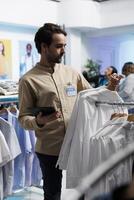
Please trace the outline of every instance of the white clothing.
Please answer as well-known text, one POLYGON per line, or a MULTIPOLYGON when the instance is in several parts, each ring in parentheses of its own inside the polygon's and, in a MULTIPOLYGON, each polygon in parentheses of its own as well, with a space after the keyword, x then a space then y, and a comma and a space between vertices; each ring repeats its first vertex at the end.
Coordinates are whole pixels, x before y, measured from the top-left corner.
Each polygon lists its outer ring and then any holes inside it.
MULTIPOLYGON (((98 131, 96 135, 90 138, 90 149, 93 151, 90 151, 90 157, 91 159, 89 165, 89 173, 91 173, 97 166, 105 161, 112 155, 121 149, 125 148, 126 146, 134 141, 134 133, 133 135, 134 129, 134 123, 126 121, 126 117, 120 117, 122 118, 118 118, 111 120, 107 123, 98 131)), ((107 175, 104 176, 103 179, 94 186, 91 195, 91 190, 89 195, 93 197, 95 195, 97 196, 103 193, 105 193, 109 192, 114 188, 122 184, 124 184, 130 182, 132 178, 132 166, 133 158, 132 156, 123 162, 113 169, 109 171, 107 175)), ((88 195, 87 194, 87 199, 89 199, 88 195)))
POLYGON ((15 130, 12 125, 13 124, 11 124, 4 119, 0 117, 0 129, 2 132, 5 138, 7 143, 10 150, 11 155, 11 159, 13 159, 17 157, 21 152, 20 146, 18 140, 15 130))
POLYGON ((5 137, 4 137, 2 132, 0 130, 0 200, 4 199, 3 198, 3 173, 2 166, 3 166, 9 161, 10 161, 11 158, 10 151, 6 142, 5 137))
POLYGON ((11 156, 10 151, 4 136, 2 132, 0 130, 0 167, 4 166, 7 162, 11 160, 11 156))
POLYGON ((20 146, 17 138, 16 133, 12 125, 4 119, 0 117, 0 129, 2 132, 4 136, 10 151, 11 158, 10 162, 3 166, 3 182, 4 196, 10 195, 12 192, 13 183, 14 169, 14 158, 16 158, 21 152, 20 146))
MULTIPOLYGON (((71 118, 68 125, 66 134, 63 143, 57 164, 58 164, 61 169, 66 169, 67 171, 67 188, 71 188, 76 187, 81 178, 88 174, 88 170, 90 158, 90 147, 89 145, 90 137, 94 135, 98 129, 102 127, 102 126, 106 121, 110 120, 111 114, 114 112, 112 107, 111 106, 101 105, 96 106, 96 101, 108 101, 113 102, 117 101, 118 102, 122 102, 122 100, 116 91, 111 91, 103 87, 98 87, 100 88, 95 88, 87 90, 79 94, 74 107, 71 118)), ((115 108, 116 112, 119 112, 116 106, 115 108)))
POLYGON ((125 78, 124 79, 119 86, 119 90, 118 92, 120 96, 121 96, 124 101, 133 102, 134 102, 134 74, 130 74, 125 78))

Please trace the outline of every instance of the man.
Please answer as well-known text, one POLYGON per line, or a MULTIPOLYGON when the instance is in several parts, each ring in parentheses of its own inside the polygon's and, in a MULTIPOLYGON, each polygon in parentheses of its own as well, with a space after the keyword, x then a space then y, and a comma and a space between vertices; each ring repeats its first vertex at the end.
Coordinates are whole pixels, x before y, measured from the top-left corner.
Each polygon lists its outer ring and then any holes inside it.
MULTIPOLYGON (((123 79, 118 88, 118 92, 121 97, 124 101, 125 102, 134 102, 134 64, 130 63, 132 62, 129 62, 125 63, 122 70, 122 74, 125 75, 124 79, 123 79)), ((130 107, 128 110, 129 115, 130 114, 133 114, 134 112, 134 107, 130 107)))
POLYGON ((20 122, 25 129, 31 129, 35 130, 37 141, 35 148, 39 159, 41 168, 43 174, 43 178, 44 200, 53 200, 60 199, 62 174, 62 171, 56 168, 55 167, 58 157, 61 145, 64 138, 66 127, 71 114, 76 97, 78 92, 85 89, 90 88, 89 83, 85 80, 83 76, 79 74, 68 66, 61 65, 61 60, 65 52, 66 40, 66 32, 60 28, 60 26, 51 23, 47 23, 38 30, 35 36, 35 44, 37 49, 41 56, 39 63, 22 77, 19 84, 19 118, 20 122), (32 115, 31 109, 37 107, 45 107, 43 106, 49 107, 51 106, 55 108, 56 112, 48 116, 42 116, 41 111, 36 117, 32 115))
MULTIPOLYGON (((66 40, 66 32, 62 30, 60 26, 50 23, 45 23, 37 32, 35 36, 35 44, 37 49, 41 56, 40 61, 36 66, 29 71, 20 79, 19 88, 19 120, 22 126, 26 129, 31 129, 35 130, 37 141, 35 149, 40 162, 40 164, 43 176, 43 180, 44 200, 59 200, 60 198, 61 191, 62 171, 55 167, 64 137, 66 129, 76 98, 78 92, 91 87, 82 75, 72 69, 68 66, 61 65, 61 60, 65 52, 66 40), (52 114, 45 117, 41 111, 37 116, 32 116, 32 111, 36 107, 45 107, 54 107, 56 111, 52 114)), ((115 83, 119 81, 114 79, 115 83)))
POLYGON ((128 62, 124 63, 124 64, 122 68, 122 74, 126 77, 129 75, 133 64, 133 62, 128 62))

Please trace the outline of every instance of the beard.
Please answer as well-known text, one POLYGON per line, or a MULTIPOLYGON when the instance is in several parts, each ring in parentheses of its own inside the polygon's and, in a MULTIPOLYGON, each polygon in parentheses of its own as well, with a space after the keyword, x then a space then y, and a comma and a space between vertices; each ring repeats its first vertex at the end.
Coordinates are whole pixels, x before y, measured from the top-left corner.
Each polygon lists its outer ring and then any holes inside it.
POLYGON ((58 58, 54 61, 56 61, 56 63, 61 63, 62 61, 62 57, 58 58))
POLYGON ((49 57, 49 59, 48 59, 50 63, 61 63, 62 62, 62 58, 64 54, 62 54, 56 57, 49 57))

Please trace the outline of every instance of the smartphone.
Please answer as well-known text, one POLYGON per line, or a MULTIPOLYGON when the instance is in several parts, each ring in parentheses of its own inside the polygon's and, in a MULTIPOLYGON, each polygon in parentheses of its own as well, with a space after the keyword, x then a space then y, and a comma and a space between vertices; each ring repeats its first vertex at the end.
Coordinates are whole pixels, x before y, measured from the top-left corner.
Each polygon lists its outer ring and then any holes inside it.
POLYGON ((33 115, 36 116, 40 113, 38 112, 41 112, 43 116, 47 116, 54 113, 55 112, 56 112, 55 108, 53 107, 37 107, 33 108, 29 108, 29 111, 32 112, 33 115))

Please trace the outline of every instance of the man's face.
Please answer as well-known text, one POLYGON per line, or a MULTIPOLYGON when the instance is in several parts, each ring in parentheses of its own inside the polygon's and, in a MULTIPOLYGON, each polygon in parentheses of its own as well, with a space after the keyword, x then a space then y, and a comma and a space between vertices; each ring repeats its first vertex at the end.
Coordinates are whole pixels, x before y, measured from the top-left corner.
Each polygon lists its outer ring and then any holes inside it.
POLYGON ((45 52, 47 61, 50 63, 60 63, 65 52, 66 40, 66 36, 65 38, 64 34, 53 34, 53 40, 50 46, 48 47, 46 47, 45 52))
POLYGON ((30 54, 32 50, 32 47, 29 43, 26 47, 26 50, 28 54, 30 54))

